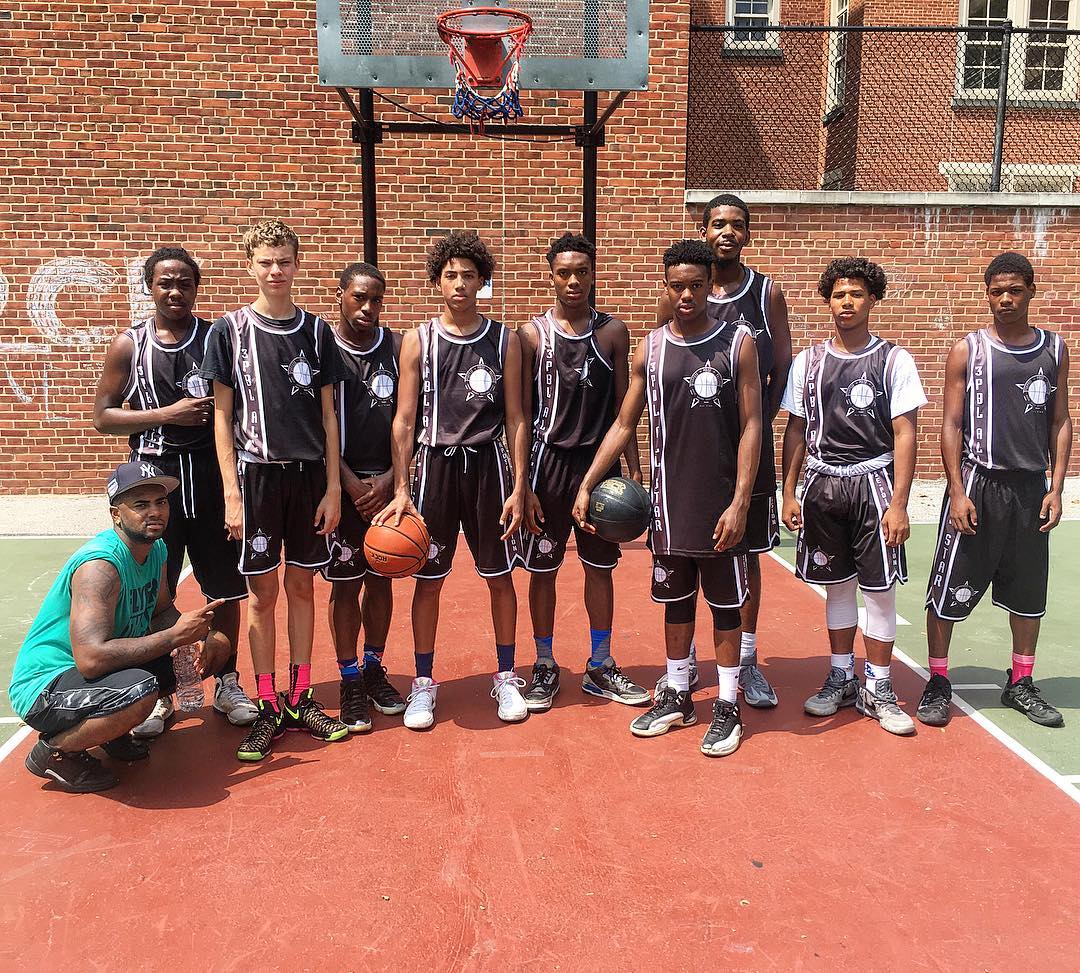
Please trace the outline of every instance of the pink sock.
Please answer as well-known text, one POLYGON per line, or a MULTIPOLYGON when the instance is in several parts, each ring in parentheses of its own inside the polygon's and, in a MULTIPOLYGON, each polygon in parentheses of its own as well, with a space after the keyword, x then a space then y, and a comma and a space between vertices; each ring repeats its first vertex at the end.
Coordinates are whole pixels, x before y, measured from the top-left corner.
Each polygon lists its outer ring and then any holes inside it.
POLYGON ((948 676, 948 657, 941 658, 929 657, 929 668, 932 676, 937 675, 947 679, 948 676))
POLYGON ((276 712, 278 706, 275 688, 275 673, 268 673, 256 674, 255 678, 256 682, 257 696, 260 701, 271 703, 276 712))
POLYGON ((1021 679, 1032 675, 1035 662, 1035 655, 1023 656, 1014 652, 1012 655, 1012 682, 1015 683, 1021 679))
POLYGON ((298 702, 301 695, 310 688, 310 674, 311 668, 310 664, 290 665, 290 684, 289 701, 291 706, 295 706, 298 702))

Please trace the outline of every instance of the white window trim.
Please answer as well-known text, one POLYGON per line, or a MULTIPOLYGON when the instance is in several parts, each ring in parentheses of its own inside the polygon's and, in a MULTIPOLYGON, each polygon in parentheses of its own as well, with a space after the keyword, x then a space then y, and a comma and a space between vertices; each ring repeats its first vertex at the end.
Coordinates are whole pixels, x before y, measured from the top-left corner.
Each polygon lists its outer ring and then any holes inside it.
MULTIPOLYGON (((847 33, 829 32, 828 39, 825 115, 829 115, 844 105, 847 76, 847 33), (842 56, 845 63, 844 77, 838 81, 835 70, 836 61, 842 56)), ((839 7, 841 0, 830 0, 830 26, 839 26, 839 7)), ((850 0, 843 0, 845 7, 845 27, 849 21, 850 9, 850 0)))
MULTIPOLYGON (((1009 82, 1008 101, 1054 101, 1073 102, 1080 98, 1080 37, 1071 37, 1069 41, 1062 89, 1058 91, 1042 89, 1027 91, 1015 83, 1017 77, 1022 75, 1028 36, 1023 34, 1012 34, 1008 76, 1009 82)), ((998 98, 998 88, 964 88, 965 34, 959 34, 958 41, 955 99, 959 101, 982 101, 998 98)), ((1030 15, 1030 0, 1009 0, 1008 17, 1016 29, 1027 29, 1030 15)), ((1070 0, 1068 30, 1080 30, 1080 0, 1070 0)), ((958 26, 967 26, 970 0, 959 0, 958 26)))
MULTIPOLYGON (((740 51, 781 51, 780 32, 768 31, 763 40, 745 39, 735 40, 732 30, 731 50, 734 54, 740 51)), ((780 24, 780 0, 768 0, 769 24, 774 26, 780 24)), ((726 6, 727 14, 727 23, 734 27, 736 14, 736 0, 727 0, 726 6)))
MULTIPOLYGON (((1073 183, 1080 175, 1080 162, 1063 164, 1013 163, 1004 163, 1002 169, 1001 192, 1011 192, 1015 176, 1037 176, 1058 177, 1071 180, 1069 188, 1061 192, 1071 192, 1073 183)), ((939 163, 939 173, 949 179, 950 176, 986 176, 988 182, 994 168, 991 162, 964 162, 948 161, 939 163)), ((949 192, 953 192, 951 178, 949 192)), ((1057 192, 1060 190, 1050 190, 1047 192, 1057 192)))

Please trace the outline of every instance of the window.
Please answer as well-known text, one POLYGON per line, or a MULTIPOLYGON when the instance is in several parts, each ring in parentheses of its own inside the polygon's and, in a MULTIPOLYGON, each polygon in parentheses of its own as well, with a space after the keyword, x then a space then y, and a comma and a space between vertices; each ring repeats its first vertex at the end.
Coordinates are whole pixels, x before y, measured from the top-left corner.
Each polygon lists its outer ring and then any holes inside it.
MULTIPOLYGON (((825 112, 829 116, 844 104, 847 67, 847 32, 829 32, 829 42, 828 71, 825 112)), ((832 0, 831 22, 833 26, 846 27, 848 23, 848 0, 832 0)))
POLYGON ((728 22, 737 29, 732 32, 731 45, 735 50, 746 49, 759 49, 778 50, 780 46, 778 32, 767 29, 779 22, 779 0, 727 0, 728 22))
MULTIPOLYGON (((1072 193, 1074 180, 1080 175, 1080 165, 1056 164, 1006 164, 1002 166, 1001 191, 1015 193, 1072 193)), ((947 178, 949 192, 960 193, 989 192, 992 173, 992 162, 941 162, 938 171, 947 178)))

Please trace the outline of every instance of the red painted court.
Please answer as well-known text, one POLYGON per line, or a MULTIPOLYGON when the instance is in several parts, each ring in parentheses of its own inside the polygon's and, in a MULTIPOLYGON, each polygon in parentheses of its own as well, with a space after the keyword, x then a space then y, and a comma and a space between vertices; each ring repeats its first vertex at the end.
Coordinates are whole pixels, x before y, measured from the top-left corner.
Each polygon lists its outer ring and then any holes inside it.
MULTIPOLYGON (((801 704, 823 678, 823 602, 766 557, 761 660, 782 701, 777 711, 745 713, 748 736, 735 756, 711 761, 697 752, 704 724, 645 741, 629 735, 630 708, 585 697, 578 688, 588 638, 576 565, 564 570, 555 645, 564 680, 555 708, 520 725, 501 724, 489 695, 494 658, 485 588, 464 559, 445 586, 436 674, 442 681, 434 730, 420 735, 379 714, 373 734, 326 746, 290 733, 264 765, 242 766, 232 754, 243 733, 208 710, 173 725, 145 765, 121 768, 122 785, 100 796, 52 794, 21 767, 29 739, 0 766, 2 968, 126 970, 697 970, 1076 970, 1080 935, 1080 807, 969 720, 958 715, 946 732, 920 726, 916 738, 896 739, 850 711, 823 723, 804 717, 801 704)), ((618 574, 615 656, 637 681, 651 686, 662 667, 661 611, 648 601, 647 554, 628 550, 618 574)), ((412 661, 407 608, 412 586, 403 582, 386 662, 397 685, 406 691, 412 661)), ((324 626, 319 626, 315 663, 320 698, 337 708, 336 672, 324 626)), ((893 674, 906 709, 918 698, 919 682, 898 664, 893 674)), ((715 669, 706 663, 697 712, 704 722, 715 691, 715 669)), ((527 675, 532 646, 522 597, 519 671, 527 675)))

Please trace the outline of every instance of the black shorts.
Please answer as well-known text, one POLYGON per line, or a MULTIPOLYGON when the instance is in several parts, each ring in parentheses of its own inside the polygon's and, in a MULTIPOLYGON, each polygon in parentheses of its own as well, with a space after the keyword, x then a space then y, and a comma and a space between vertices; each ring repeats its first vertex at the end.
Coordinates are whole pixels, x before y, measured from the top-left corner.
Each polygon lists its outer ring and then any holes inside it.
POLYGON ((723 554, 694 556, 686 555, 654 554, 651 596, 654 601, 662 603, 676 602, 696 596, 699 584, 706 602, 713 608, 740 608, 746 600, 748 592, 746 554, 733 555, 723 554))
POLYGON ((891 469, 887 468, 856 476, 835 476, 813 471, 807 471, 802 494, 802 527, 798 536, 796 556, 796 575, 807 583, 827 585, 841 583, 857 576, 860 589, 872 591, 887 590, 897 582, 907 582, 906 558, 903 545, 893 548, 886 545, 881 519, 892 500, 891 469))
POLYGON ((446 577, 451 569, 460 530, 464 535, 474 559, 476 570, 483 578, 508 574, 522 557, 522 541, 519 531, 506 541, 500 539, 505 530, 499 523, 502 509, 513 488, 513 475, 506 450, 501 440, 473 447, 420 447, 417 456, 413 495, 414 504, 425 520, 431 541, 428 562, 415 577, 430 580, 446 577))
POLYGON ((243 501, 243 533, 240 572, 245 575, 256 575, 273 571, 280 565, 283 546, 286 564, 313 569, 321 568, 330 561, 330 552, 327 537, 318 534, 314 523, 316 510, 326 491, 326 471, 322 461, 295 461, 290 463, 238 463, 238 469, 243 501))
POLYGON ((767 494, 752 495, 749 505, 743 542, 750 553, 757 554, 769 552, 778 546, 780 542, 779 519, 775 491, 767 494))
MULTIPOLYGON (((330 538, 330 562, 321 569, 322 576, 329 581, 347 581, 362 580, 371 569, 364 554, 364 542, 370 523, 360 515, 349 496, 343 492, 339 525, 330 538)), ((364 473, 356 473, 362 479, 376 474, 364 473)))
MULTIPOLYGON (((569 449, 553 448, 537 439, 531 461, 530 484, 539 501, 544 518, 541 535, 524 534, 526 570, 538 573, 554 571, 560 567, 565 557, 567 542, 572 529, 575 536, 579 560, 583 563, 600 569, 613 569, 617 564, 621 553, 619 545, 579 528, 572 518, 572 508, 582 481, 595 455, 598 444, 569 449)), ((622 475, 618 462, 607 473, 603 479, 622 475)))
POLYGON ((936 550, 929 580, 926 604, 943 620, 958 621, 966 619, 990 587, 992 603, 1016 615, 1038 618, 1045 614, 1049 563, 1049 533, 1041 532, 1040 508, 1048 488, 1043 474, 1026 471, 993 471, 965 463, 962 468, 966 493, 975 506, 977 523, 975 535, 966 535, 955 531, 948 520, 949 496, 945 492, 936 550))
POLYGON ((247 598, 246 584, 238 569, 239 543, 229 538, 225 525, 225 508, 220 469, 213 448, 173 455, 141 457, 133 453, 131 459, 151 462, 167 475, 176 477, 181 485, 169 495, 170 507, 169 521, 163 538, 168 549, 167 576, 171 593, 175 596, 186 553, 203 594, 209 600, 221 599, 234 600, 247 598))
POLYGON ((56 677, 37 698, 26 715, 25 722, 47 739, 74 727, 88 719, 107 717, 128 708, 148 696, 156 697, 175 691, 175 678, 172 674, 171 657, 165 656, 142 668, 125 669, 88 681, 74 665, 56 677), (171 686, 163 687, 158 674, 171 680, 171 686))

